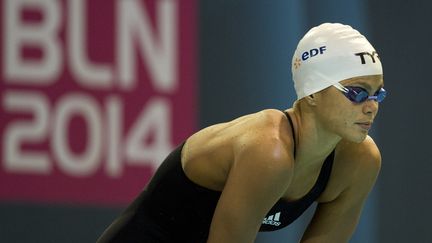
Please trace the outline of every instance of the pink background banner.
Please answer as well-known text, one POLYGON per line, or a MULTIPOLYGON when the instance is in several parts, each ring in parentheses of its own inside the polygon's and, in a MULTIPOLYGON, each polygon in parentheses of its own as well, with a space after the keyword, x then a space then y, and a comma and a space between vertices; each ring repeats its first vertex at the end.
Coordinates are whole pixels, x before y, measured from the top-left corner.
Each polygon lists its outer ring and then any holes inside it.
POLYGON ((123 205, 131 201, 148 182, 155 169, 169 152, 196 129, 196 33, 196 2, 192 0, 155 0, 151 1, 129 0, 92 0, 37 1, 7 0, 1 3, 0 74, 0 129, 1 133, 0 150, 0 201, 43 202, 69 204, 100 205, 123 205))

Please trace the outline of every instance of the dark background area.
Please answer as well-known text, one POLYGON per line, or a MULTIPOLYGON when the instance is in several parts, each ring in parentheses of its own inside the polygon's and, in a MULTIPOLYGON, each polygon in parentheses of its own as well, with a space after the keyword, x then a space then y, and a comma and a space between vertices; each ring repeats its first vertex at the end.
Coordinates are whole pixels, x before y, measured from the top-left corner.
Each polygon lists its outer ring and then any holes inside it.
POLYGON ((430 12, 432 6, 430 2, 426 1, 409 2, 398 0, 390 2, 386 1, 368 1, 369 23, 375 46, 380 52, 384 66, 385 78, 385 85, 391 94, 380 112, 377 129, 379 134, 378 141, 383 157, 383 166, 379 181, 378 217, 380 222, 379 242, 430 242, 430 220, 432 213, 430 206, 432 202, 431 180, 432 170, 431 160, 432 156, 430 137, 432 133, 431 125, 432 119, 431 102, 427 95, 431 89, 430 74, 430 57, 432 53, 431 42, 432 30, 428 25, 432 19, 430 12))

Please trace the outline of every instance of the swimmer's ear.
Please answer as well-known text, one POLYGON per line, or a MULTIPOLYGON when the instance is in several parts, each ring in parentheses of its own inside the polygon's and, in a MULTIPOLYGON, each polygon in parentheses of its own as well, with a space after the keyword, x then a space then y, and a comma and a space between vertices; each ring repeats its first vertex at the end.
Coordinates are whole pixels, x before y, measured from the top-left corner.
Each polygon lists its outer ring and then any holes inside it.
POLYGON ((306 100, 308 104, 312 106, 316 106, 316 96, 313 95, 315 94, 311 94, 311 95, 305 97, 306 100))

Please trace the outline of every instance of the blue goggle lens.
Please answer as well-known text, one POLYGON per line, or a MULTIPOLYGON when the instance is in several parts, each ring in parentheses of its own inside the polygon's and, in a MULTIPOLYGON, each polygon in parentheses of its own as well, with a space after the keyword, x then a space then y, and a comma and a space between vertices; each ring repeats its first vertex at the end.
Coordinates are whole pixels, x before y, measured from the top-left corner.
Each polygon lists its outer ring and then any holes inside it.
POLYGON ((357 103, 361 103, 365 101, 370 99, 375 100, 380 103, 384 100, 387 94, 386 90, 382 88, 376 92, 373 96, 369 96, 369 93, 364 88, 358 87, 352 87, 346 86, 348 87, 344 87, 348 90, 344 93, 347 98, 353 102, 357 103))

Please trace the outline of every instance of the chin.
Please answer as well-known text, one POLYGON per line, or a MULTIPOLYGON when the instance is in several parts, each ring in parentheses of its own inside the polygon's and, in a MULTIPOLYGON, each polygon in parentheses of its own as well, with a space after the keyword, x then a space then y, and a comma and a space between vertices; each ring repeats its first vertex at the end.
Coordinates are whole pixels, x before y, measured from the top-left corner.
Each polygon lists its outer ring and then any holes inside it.
POLYGON ((363 136, 362 137, 355 140, 352 141, 356 143, 361 143, 362 142, 366 139, 367 135, 363 136))
POLYGON ((356 143, 360 143, 364 141, 367 138, 368 132, 361 132, 355 131, 357 132, 352 132, 348 134, 345 134, 345 136, 343 136, 344 139, 348 141, 356 143))

